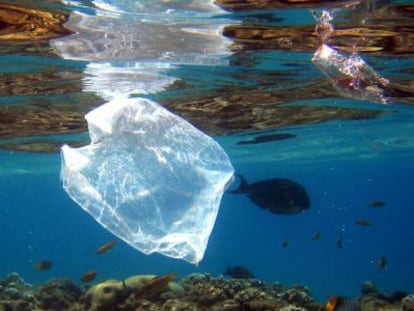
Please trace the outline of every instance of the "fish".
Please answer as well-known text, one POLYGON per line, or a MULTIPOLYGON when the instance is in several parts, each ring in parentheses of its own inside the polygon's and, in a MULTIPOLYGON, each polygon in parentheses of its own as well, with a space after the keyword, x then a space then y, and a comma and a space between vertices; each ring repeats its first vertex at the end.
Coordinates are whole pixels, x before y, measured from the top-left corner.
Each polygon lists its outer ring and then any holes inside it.
POLYGON ((363 226, 371 226, 374 224, 370 221, 365 219, 355 219, 354 222, 355 224, 363 226))
POLYGON ((341 237, 338 237, 336 241, 337 246, 339 249, 343 249, 344 247, 344 243, 341 237))
POLYGON ((228 266, 224 273, 222 274, 227 275, 235 279, 249 279, 256 278, 254 274, 246 268, 242 266, 233 266, 235 267, 228 266))
POLYGON ((319 240, 320 236, 321 236, 321 232, 319 231, 315 232, 312 236, 312 240, 319 240))
POLYGON ((59 288, 60 285, 59 281, 55 280, 50 280, 44 285, 40 287, 40 292, 45 293, 51 293, 59 288))
POLYGON ((281 244, 282 247, 285 248, 288 246, 289 242, 288 240, 283 240, 281 244))
POLYGON ((310 208, 310 200, 309 196, 304 188, 296 182, 286 179, 281 179, 277 178, 264 180, 249 184, 243 176, 238 174, 234 174, 240 179, 240 184, 237 189, 228 191, 226 192, 233 194, 246 194, 249 199, 259 207, 264 209, 272 213, 289 215, 301 213, 310 208))
POLYGON ((333 295, 335 296, 331 296, 327 303, 325 307, 325 311, 361 311, 361 302, 357 299, 351 299, 339 296, 333 295))
POLYGON ((40 291, 43 293, 50 293, 54 291, 59 288, 59 284, 56 282, 51 281, 53 282, 49 283, 48 283, 41 287, 40 291))
POLYGON ((101 255, 106 253, 113 248, 116 242, 114 241, 110 241, 106 243, 101 246, 97 249, 96 254, 101 255))
POLYGON ((385 256, 381 256, 377 259, 376 263, 378 267, 378 268, 383 269, 387 267, 387 260, 385 256))
POLYGON ((84 283, 87 283, 92 281, 96 278, 97 274, 98 273, 94 270, 90 270, 90 271, 85 272, 82 276, 80 280, 84 283))
POLYGON ((34 265, 35 269, 39 271, 44 271, 49 270, 51 269, 53 265, 51 261, 47 260, 43 260, 36 262, 34 265))
POLYGON ((279 133, 281 134, 263 135, 262 135, 254 137, 254 139, 250 140, 241 141, 237 142, 237 145, 256 144, 259 144, 267 142, 283 140, 293 138, 297 136, 295 134, 283 133, 279 133))
POLYGON ((373 201, 369 203, 369 206, 375 208, 381 208, 385 206, 385 202, 380 200, 375 200, 377 201, 373 201))
POLYGON ((167 273, 169 274, 158 276, 156 276, 150 280, 150 281, 132 295, 135 297, 133 298, 137 300, 145 299, 149 299, 159 293, 164 289, 165 289, 168 284, 176 279, 176 275, 173 273, 167 273))

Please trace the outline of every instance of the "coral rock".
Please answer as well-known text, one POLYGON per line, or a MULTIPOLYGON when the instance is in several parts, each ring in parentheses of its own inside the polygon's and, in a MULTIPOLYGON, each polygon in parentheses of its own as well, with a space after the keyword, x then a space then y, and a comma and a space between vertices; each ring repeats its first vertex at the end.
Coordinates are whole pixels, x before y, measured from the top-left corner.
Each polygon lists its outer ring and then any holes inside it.
POLYGON ((112 307, 113 308, 126 299, 127 295, 125 284, 123 282, 116 280, 108 280, 92 287, 87 291, 83 300, 86 311, 102 311, 112 307))
POLYGON ((401 306, 402 311, 414 311, 414 294, 411 294, 402 299, 402 308, 401 306))
POLYGON ((171 277, 168 275, 159 277, 154 275, 137 275, 121 281, 117 280, 107 280, 92 287, 87 291, 82 300, 86 311, 122 310, 153 310, 154 304, 147 300, 155 297, 162 301, 161 294, 168 292, 165 299, 172 297, 178 297, 183 294, 183 290, 178 284, 171 282, 171 277))

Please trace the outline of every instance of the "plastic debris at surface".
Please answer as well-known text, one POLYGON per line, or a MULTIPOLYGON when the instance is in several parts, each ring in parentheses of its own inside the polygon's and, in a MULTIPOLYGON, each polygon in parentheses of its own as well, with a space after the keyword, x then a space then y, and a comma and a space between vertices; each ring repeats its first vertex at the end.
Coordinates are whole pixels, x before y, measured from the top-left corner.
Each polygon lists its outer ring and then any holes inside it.
POLYGON ((64 145, 61 151, 62 160, 61 175, 64 188, 71 198, 108 230, 135 248, 146 254, 157 252, 171 257, 183 259, 191 263, 197 263, 202 259, 217 216, 222 195, 226 186, 232 179, 234 171, 229 158, 217 142, 194 127, 182 118, 171 113, 153 101, 141 98, 122 98, 107 103, 86 114, 91 144, 80 148, 74 148, 64 145))
POLYGON ((140 95, 160 92, 180 78, 170 75, 170 71, 181 65, 205 65, 219 66, 228 64, 227 56, 231 54, 229 50, 232 41, 221 34, 225 25, 237 22, 233 19, 228 19, 227 13, 211 0, 175 0, 171 1, 155 0, 93 0, 93 8, 86 9, 77 1, 65 0, 65 4, 73 6, 69 19, 64 25, 74 33, 49 42, 53 49, 62 58, 87 62, 83 79, 84 91, 97 93, 107 101, 126 94, 140 95))
POLYGON ((325 73, 334 87, 342 96, 355 99, 364 100, 386 104, 388 100, 385 94, 389 84, 388 80, 384 78, 369 65, 355 52, 349 55, 337 51, 329 45, 329 41, 334 33, 334 28, 331 22, 333 19, 333 12, 325 9, 320 12, 313 12, 314 17, 317 19, 318 23, 316 26, 315 31, 321 43, 319 47, 313 55, 312 62, 319 67, 321 71, 325 73))
POLYGON ((312 60, 329 78, 332 84, 342 96, 358 99, 364 99, 370 101, 378 102, 383 104, 387 103, 387 98, 384 93, 389 81, 381 76, 358 55, 356 53, 349 56, 338 52, 326 44, 322 44, 318 49, 313 56, 312 60))

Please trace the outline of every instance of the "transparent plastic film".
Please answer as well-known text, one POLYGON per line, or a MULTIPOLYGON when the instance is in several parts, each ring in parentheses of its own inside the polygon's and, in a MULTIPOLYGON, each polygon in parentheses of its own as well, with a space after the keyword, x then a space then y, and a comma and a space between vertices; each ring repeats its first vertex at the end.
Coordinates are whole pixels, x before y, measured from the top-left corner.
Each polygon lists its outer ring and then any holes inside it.
POLYGON ((156 103, 142 98, 114 100, 86 114, 91 141, 90 145, 75 149, 66 145, 62 147, 62 161, 61 176, 64 188, 71 198, 108 230, 135 248, 146 254, 157 252, 174 258, 183 259, 191 263, 197 263, 203 258, 211 232, 215 222, 223 192, 234 173, 230 160, 219 144, 183 119, 171 113, 156 103))
POLYGON ((334 33, 334 28, 331 22, 334 18, 333 11, 323 10, 320 12, 312 12, 318 23, 315 30, 321 43, 319 47, 313 55, 312 61, 321 71, 325 73, 334 87, 342 96, 359 100, 365 100, 385 104, 388 100, 386 93, 389 81, 384 78, 369 65, 356 51, 351 54, 341 53, 334 49, 329 43, 330 39, 334 33))

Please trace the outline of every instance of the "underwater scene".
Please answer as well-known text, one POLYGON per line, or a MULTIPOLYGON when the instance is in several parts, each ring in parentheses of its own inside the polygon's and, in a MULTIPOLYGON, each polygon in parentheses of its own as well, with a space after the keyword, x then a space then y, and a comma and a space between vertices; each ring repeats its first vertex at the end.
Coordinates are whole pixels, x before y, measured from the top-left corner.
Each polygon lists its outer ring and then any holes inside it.
POLYGON ((414 310, 414 0, 336 0, 0 0, 0 245, 0 310, 296 310, 301 311, 414 310))

